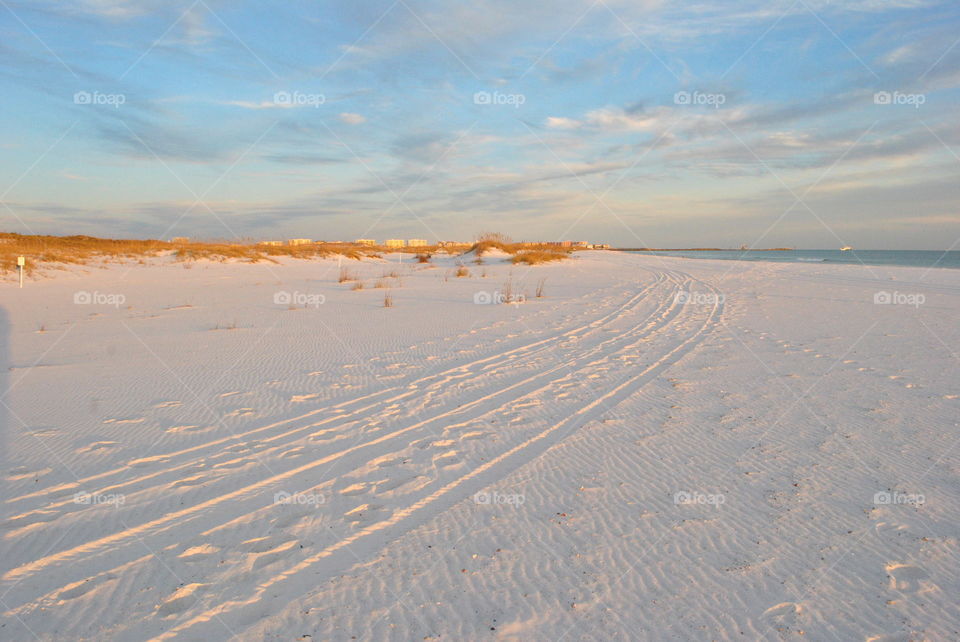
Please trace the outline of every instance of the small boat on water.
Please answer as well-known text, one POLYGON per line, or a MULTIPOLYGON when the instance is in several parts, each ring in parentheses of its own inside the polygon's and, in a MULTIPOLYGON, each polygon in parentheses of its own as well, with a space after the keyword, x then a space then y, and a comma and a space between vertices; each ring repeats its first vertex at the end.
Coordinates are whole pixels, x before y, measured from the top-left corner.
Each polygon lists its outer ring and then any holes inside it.
POLYGON ((847 245, 840 248, 840 251, 849 251, 853 249, 852 246, 847 245))

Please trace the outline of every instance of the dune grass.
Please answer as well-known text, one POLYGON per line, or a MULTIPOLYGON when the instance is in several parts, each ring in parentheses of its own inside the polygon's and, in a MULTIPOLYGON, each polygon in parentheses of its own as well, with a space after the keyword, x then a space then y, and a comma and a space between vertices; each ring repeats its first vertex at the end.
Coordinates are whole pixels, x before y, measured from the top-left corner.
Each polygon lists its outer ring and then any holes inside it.
POLYGON ((42 265, 71 264, 85 264, 102 260, 137 260, 141 263, 146 258, 172 254, 177 260, 187 262, 202 259, 217 261, 275 262, 276 257, 289 257, 303 259, 339 255, 354 259, 378 255, 378 249, 351 244, 320 243, 296 246, 276 246, 258 245, 251 241, 242 243, 214 242, 172 242, 157 240, 106 239, 80 235, 68 236, 24 235, 13 233, 0 233, 0 273, 17 270, 17 256, 26 256, 25 270, 29 274, 42 265))
POLYGON ((511 260, 512 263, 519 264, 535 265, 553 261, 562 260, 569 256, 569 252, 557 249, 524 249, 514 254, 511 260))
POLYGON ((544 243, 515 243, 504 235, 497 233, 488 233, 480 236, 467 252, 474 252, 478 258, 477 262, 481 263, 480 258, 485 254, 495 249, 511 255, 511 262, 515 264, 520 263, 535 265, 547 262, 565 259, 570 255, 572 249, 544 243))

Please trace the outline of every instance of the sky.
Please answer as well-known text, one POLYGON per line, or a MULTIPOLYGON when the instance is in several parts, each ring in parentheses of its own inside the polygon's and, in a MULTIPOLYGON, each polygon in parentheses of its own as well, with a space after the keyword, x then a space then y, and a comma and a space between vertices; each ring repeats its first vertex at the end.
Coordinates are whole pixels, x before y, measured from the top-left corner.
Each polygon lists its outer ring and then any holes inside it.
POLYGON ((470 240, 482 232, 499 232, 517 240, 585 240, 622 247, 773 247, 943 250, 960 246, 960 9, 957 0, 562 0, 445 0, 285 0, 0 0, 0 231, 147 238, 260 239, 302 237, 327 240, 406 238, 470 240))

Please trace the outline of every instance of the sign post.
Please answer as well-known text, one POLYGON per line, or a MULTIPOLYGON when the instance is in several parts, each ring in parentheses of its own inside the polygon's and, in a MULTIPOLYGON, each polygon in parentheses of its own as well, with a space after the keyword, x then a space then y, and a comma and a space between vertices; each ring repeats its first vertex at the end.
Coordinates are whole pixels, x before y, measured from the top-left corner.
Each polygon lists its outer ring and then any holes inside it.
POLYGON ((19 269, 19 273, 20 279, 19 287, 23 289, 23 277, 25 262, 25 257, 19 256, 17 260, 17 264, 19 269))

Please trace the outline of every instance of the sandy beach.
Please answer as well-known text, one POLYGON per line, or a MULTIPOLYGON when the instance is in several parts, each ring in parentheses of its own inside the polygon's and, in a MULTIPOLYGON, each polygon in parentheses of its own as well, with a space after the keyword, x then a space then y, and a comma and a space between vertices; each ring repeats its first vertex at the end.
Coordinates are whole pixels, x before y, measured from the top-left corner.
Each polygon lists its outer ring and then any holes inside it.
POLYGON ((960 490, 960 274, 958 270, 695 260, 587 250, 559 262, 527 268, 490 256, 457 278, 451 256, 417 265, 409 254, 357 261, 319 260, 253 264, 173 261, 77 266, 28 282, 22 291, 5 282, 0 324, 4 474, 2 638, 53 640, 227 639, 552 640, 672 639, 945 640, 960 636, 958 553, 960 490), (356 274, 364 289, 337 281, 344 264, 356 274))

